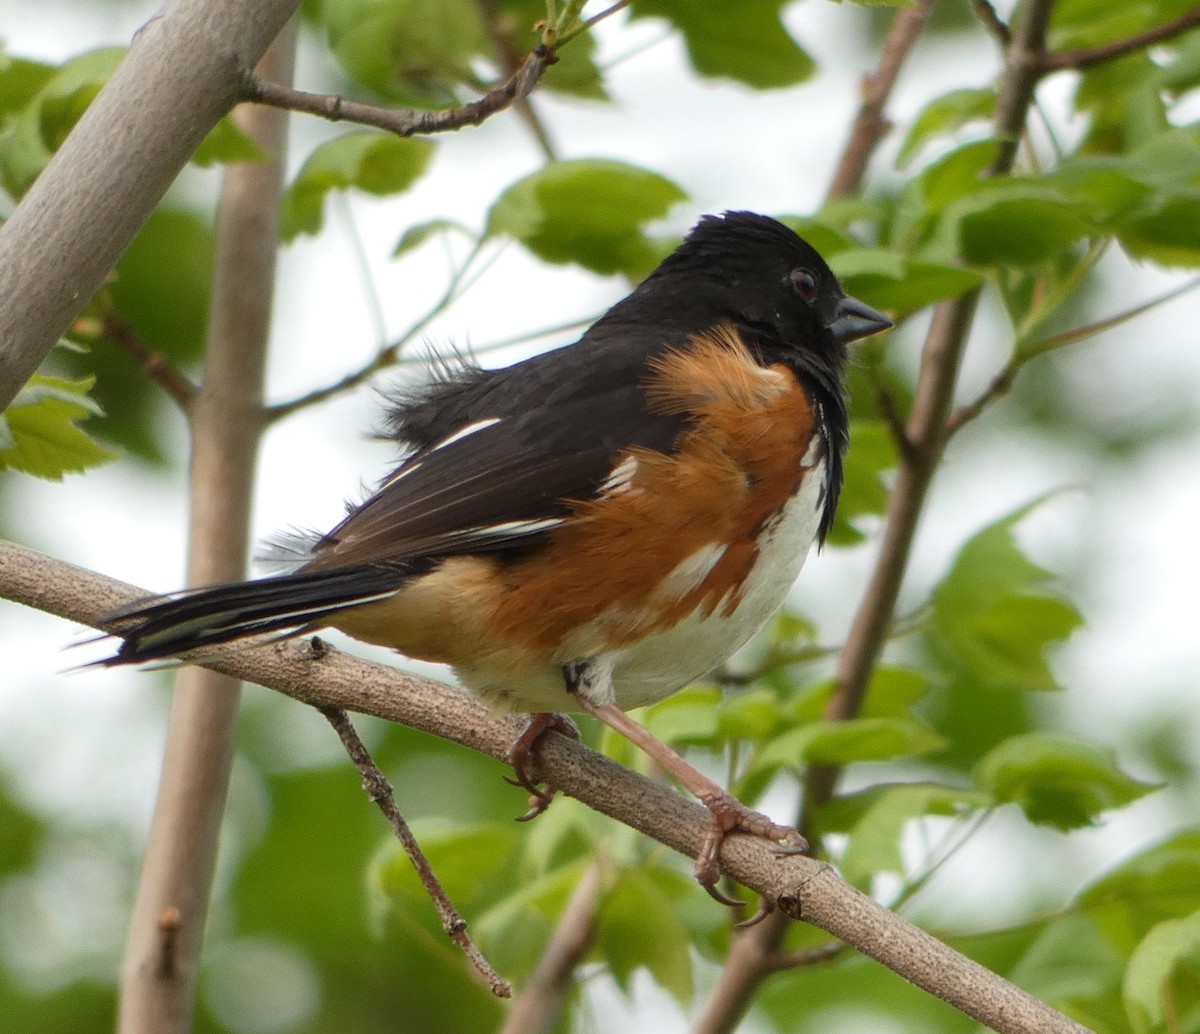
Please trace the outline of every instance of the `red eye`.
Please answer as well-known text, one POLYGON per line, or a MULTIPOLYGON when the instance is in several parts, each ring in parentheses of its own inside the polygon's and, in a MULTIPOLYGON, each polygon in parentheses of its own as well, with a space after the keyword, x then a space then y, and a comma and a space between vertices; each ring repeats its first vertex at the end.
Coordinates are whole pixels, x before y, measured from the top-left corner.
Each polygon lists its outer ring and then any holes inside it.
POLYGON ((793 287, 802 299, 807 302, 812 302, 816 299, 818 284, 817 279, 813 272, 805 268, 800 268, 793 271, 790 276, 793 287))

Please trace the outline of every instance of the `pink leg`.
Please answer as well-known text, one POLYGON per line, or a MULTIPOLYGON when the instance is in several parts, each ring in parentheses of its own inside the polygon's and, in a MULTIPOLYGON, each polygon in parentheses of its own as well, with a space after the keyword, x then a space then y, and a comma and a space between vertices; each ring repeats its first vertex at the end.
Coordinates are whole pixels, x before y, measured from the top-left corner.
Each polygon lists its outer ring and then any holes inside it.
MULTIPOLYGON (((736 832, 746 833, 782 844, 788 853, 807 850, 807 843, 794 828, 777 824, 764 815, 749 809, 729 793, 698 770, 670 747, 656 738, 612 703, 597 705, 581 693, 576 696, 582 708, 627 738, 655 760, 708 808, 713 817, 713 823, 696 858, 696 878, 711 896, 727 905, 741 905, 715 888, 720 875, 719 854, 722 842, 728 834, 736 832)), ((763 912, 751 921, 761 918, 763 912)))

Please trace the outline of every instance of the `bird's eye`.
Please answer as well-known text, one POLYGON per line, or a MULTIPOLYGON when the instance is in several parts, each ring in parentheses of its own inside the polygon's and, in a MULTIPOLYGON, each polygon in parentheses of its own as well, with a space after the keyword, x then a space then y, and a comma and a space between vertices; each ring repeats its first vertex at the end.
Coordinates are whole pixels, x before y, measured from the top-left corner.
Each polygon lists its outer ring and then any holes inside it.
POLYGON ((818 284, 815 274, 807 268, 798 268, 790 274, 791 283, 798 294, 804 301, 811 302, 816 299, 818 284))

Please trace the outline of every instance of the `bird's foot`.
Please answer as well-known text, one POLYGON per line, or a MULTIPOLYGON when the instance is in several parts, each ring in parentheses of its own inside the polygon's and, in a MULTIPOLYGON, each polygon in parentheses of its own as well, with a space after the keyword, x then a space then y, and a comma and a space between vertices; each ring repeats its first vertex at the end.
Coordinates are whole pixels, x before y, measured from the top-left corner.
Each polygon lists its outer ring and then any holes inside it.
MULTIPOLYGON (((710 788, 696 795, 713 816, 711 827, 697 855, 695 866, 695 875, 698 882, 714 900, 730 907, 740 907, 745 903, 723 893, 717 885, 720 878, 719 855, 724 840, 730 833, 744 833, 776 843, 780 855, 803 854, 808 850, 808 844, 802 835, 793 827, 777 824, 764 814, 749 809, 726 790, 710 788)), ((763 897, 753 917, 738 925, 742 927, 753 926, 764 918, 774 907, 763 897)))
POLYGON ((531 715, 528 723, 508 750, 508 761, 513 768, 516 778, 507 780, 514 785, 522 787, 530 792, 528 812, 518 817, 517 821, 528 821, 538 816, 548 807, 557 789, 551 784, 540 785, 533 777, 531 770, 533 748, 543 733, 549 730, 576 740, 580 739, 579 729, 571 719, 564 714, 553 712, 539 712, 531 715))

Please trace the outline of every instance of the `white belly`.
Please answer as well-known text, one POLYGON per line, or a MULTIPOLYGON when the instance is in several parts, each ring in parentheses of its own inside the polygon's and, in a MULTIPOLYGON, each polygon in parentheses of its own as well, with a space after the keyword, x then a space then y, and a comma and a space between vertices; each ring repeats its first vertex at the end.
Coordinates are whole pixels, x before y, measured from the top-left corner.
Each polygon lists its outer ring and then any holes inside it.
MULTIPOLYGON (((783 604, 798 575, 817 534, 823 506, 824 464, 822 460, 804 476, 799 493, 787 503, 772 525, 760 539, 758 557, 744 585, 739 606, 728 615, 722 602, 708 611, 698 609, 670 628, 654 633, 629 646, 595 655, 597 669, 611 669, 616 704, 626 710, 659 701, 713 670, 746 644, 783 604)), ((565 686, 561 666, 548 666, 529 669, 515 659, 511 667, 503 663, 457 669, 462 682, 494 706, 520 711, 560 711, 577 709, 565 686)), ((683 582, 690 575, 702 579, 707 559, 703 554, 685 561, 677 570, 683 582)), ((591 651, 568 646, 563 661, 585 658, 591 651)))
POLYGON ((658 701, 715 669, 754 637, 785 601, 798 576, 817 533, 821 515, 823 465, 811 470, 802 482, 801 491, 788 502, 772 528, 761 538, 758 558, 748 577, 740 605, 726 616, 721 605, 708 614, 694 612, 669 630, 653 635, 613 655, 613 680, 617 703, 623 709, 630 709, 658 701))

